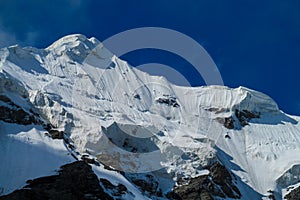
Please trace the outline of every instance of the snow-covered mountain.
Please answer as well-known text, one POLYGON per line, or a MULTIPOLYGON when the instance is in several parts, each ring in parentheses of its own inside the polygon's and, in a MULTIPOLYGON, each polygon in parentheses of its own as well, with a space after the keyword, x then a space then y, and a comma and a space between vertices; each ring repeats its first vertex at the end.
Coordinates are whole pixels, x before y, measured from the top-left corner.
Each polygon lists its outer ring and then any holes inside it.
POLYGON ((95 38, 89 39, 82 35, 71 35, 62 38, 45 49, 15 46, 1 49, 0 56, 0 195, 12 194, 0 198, 6 199, 22 197, 24 200, 27 191, 43 194, 43 198, 65 190, 54 189, 50 191, 41 186, 47 182, 48 186, 56 188, 54 182, 74 171, 72 167, 83 170, 73 176, 83 178, 79 173, 96 174, 97 192, 82 192, 80 199, 168 199, 280 199, 287 195, 291 199, 299 197, 300 173, 300 117, 288 115, 281 111, 273 100, 265 94, 243 87, 233 89, 222 86, 182 87, 171 84, 163 77, 152 76, 135 68, 115 56, 95 38), (26 190, 12 192, 25 186, 26 190), (49 179, 35 179, 48 175, 49 179), (92 172, 89 167, 84 167, 86 162, 91 166, 92 172), (63 164, 61 171, 57 172, 63 164))

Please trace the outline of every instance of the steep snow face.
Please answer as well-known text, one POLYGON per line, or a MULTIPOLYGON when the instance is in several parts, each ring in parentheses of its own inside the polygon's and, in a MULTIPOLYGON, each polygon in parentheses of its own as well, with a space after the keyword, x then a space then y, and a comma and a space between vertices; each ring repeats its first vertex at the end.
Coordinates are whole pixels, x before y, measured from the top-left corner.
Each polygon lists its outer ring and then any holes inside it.
POLYGON ((75 35, 70 35, 62 38, 55 42, 47 48, 46 49, 47 52, 52 52, 50 53, 54 55, 54 57, 65 56, 69 57, 69 59, 73 61, 82 62, 94 48, 100 44, 100 43, 97 39, 93 38, 88 39, 83 35, 77 34, 73 34, 75 35))
POLYGON ((60 166, 66 163, 74 161, 74 158, 72 157, 64 146, 62 140, 53 140, 49 137, 45 136, 42 127, 30 125, 28 126, 5 123, 0 120, 0 154, 2 162, 0 162, 0 175, 1 179, 0 184, 0 195, 9 193, 26 185, 26 181, 32 179, 44 176, 55 174, 55 170, 59 169, 60 166))
MULTIPOLYGON (((197 176, 206 172, 204 168, 218 157, 227 167, 240 177, 241 181, 254 188, 257 192, 264 194, 270 189, 277 189, 280 196, 282 185, 276 185, 276 180, 294 165, 300 164, 299 157, 290 155, 299 155, 300 145, 299 118, 287 115, 278 109, 277 104, 268 96, 259 92, 242 87, 234 89, 223 86, 209 86, 193 88, 175 86, 171 84, 163 77, 152 76, 129 66, 127 62, 121 60, 115 56, 94 38, 89 39, 81 35, 70 35, 59 40, 44 50, 14 46, 2 49, 0 53, 1 60, 0 65, 1 77, 0 85, 5 85, 25 95, 44 118, 56 127, 65 131, 72 139, 78 149, 82 152, 88 152, 106 164, 130 172, 147 172, 163 168, 168 172, 174 175, 174 179, 197 176), (228 122, 229 126, 224 124, 228 122)), ((175 185, 163 184, 166 191, 175 185)), ((246 192, 251 192, 246 189, 240 188, 246 192)), ((289 185, 289 181, 283 186, 289 185)), ((249 195, 249 199, 254 196, 249 195)))

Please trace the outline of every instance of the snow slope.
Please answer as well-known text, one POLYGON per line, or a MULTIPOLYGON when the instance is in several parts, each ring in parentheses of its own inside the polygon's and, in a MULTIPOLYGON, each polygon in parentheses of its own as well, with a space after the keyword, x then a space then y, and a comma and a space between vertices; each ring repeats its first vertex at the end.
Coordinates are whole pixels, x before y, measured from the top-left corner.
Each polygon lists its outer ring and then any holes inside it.
POLYGON ((30 179, 32 179, 47 175, 56 174, 55 170, 59 169, 60 166, 74 160, 70 155, 70 154, 64 146, 62 140, 54 140, 44 135, 44 131, 39 127, 31 125, 27 126, 22 125, 18 125, 0 122, 0 154, 2 162, 0 164, 0 175, 1 179, 0 184, 0 192, 4 194, 25 186, 25 182, 30 179))
MULTIPOLYGON (((173 178, 164 177, 160 181, 163 190, 171 190, 177 179, 184 177, 195 177, 205 173, 205 166, 218 159, 240 178, 239 187, 243 194, 243 199, 251 199, 267 194, 267 190, 274 190, 276 195, 280 198, 282 189, 300 182, 300 175, 289 169, 300 164, 300 118, 288 115, 278 109, 277 104, 265 94, 243 87, 233 89, 222 86, 206 86, 193 88, 181 87, 171 84, 163 77, 151 76, 130 66, 112 54, 96 39, 77 34, 64 37, 45 49, 14 46, 1 49, 0 54, 1 88, 7 88, 3 91, 26 95, 33 107, 38 110, 42 117, 58 129, 63 130, 74 142, 76 148, 82 153, 87 153, 116 169, 131 173, 157 172, 160 177, 164 168, 173 178), (243 125, 244 121, 240 121, 237 116, 237 111, 242 112, 246 111, 250 117, 246 119, 248 125, 243 125), (233 120, 233 129, 224 126, 224 121, 230 118, 233 120)), ((42 134, 39 129, 33 127, 24 134, 21 128, 12 127, 18 130, 14 136, 9 136, 9 131, 3 131, 9 137, 7 145, 15 140, 25 142, 27 137, 34 140, 37 147, 47 145, 56 149, 54 161, 41 172, 47 173, 63 162, 68 162, 70 157, 60 144, 35 137, 42 134)), ((8 155, 7 160, 11 157, 7 150, 1 150, 1 156, 8 155)), ((41 175, 37 170, 35 174, 28 174, 29 177, 41 175)), ((5 191, 11 189, 12 185, 5 184, 5 191)), ((19 146, 14 155, 23 150, 19 146)), ((121 176, 115 178, 124 182, 121 176)), ((8 125, 1 123, 5 130, 8 125)), ((24 181, 15 186, 21 186, 24 181)), ((138 197, 138 192, 133 189, 138 197)))

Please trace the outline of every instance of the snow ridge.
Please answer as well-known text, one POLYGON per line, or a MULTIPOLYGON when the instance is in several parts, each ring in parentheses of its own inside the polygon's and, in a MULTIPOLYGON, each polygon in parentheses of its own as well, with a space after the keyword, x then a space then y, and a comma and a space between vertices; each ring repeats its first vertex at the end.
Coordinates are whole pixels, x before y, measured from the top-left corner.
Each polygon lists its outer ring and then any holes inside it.
MULTIPOLYGON (((154 177, 159 177, 166 173, 172 174, 172 177, 164 177, 158 181, 161 189, 169 191, 178 184, 176 180, 207 175, 207 166, 219 160, 238 177, 237 186, 243 194, 241 199, 251 199, 267 194, 267 190, 273 190, 278 197, 282 196, 281 190, 300 181, 299 175, 295 173, 292 167, 300 164, 298 156, 300 151, 300 132, 299 117, 288 115, 281 111, 274 100, 262 93, 243 87, 233 89, 223 86, 205 86, 192 88, 176 86, 170 83, 163 77, 151 76, 132 67, 112 54, 95 38, 87 38, 79 33, 61 38, 45 49, 14 46, 0 50, 0 92, 8 96, 13 94, 23 96, 30 107, 38 112, 43 120, 64 132, 74 143, 75 148, 82 154, 87 153, 107 165, 113 166, 116 170, 144 173, 154 171, 154 177), (147 157, 143 160, 143 144, 147 151, 158 150, 160 159, 146 163, 147 157), (136 141, 133 137, 148 138, 144 143, 136 141), (298 178, 292 180, 287 178, 287 172, 298 178), (108 162, 104 159, 116 161, 114 163, 108 162), (128 158, 131 158, 129 168, 128 158)), ((120 174, 113 175, 102 167, 92 167, 96 173, 126 185, 138 200, 142 198, 141 193, 120 174)), ((8 129, 2 129, 10 139, 2 139, 6 142, 17 138, 26 143, 23 137, 35 138, 37 134, 42 135, 42 127, 33 127, 29 130, 25 127, 15 127, 19 131, 12 138, 8 129)), ((54 152, 62 152, 63 145, 43 139, 33 145, 41 146, 46 143, 54 148, 54 152)), ((19 188, 26 178, 36 177, 39 173, 16 180, 19 188)), ((1 183, 5 193, 12 190, 11 184, 1 183)), ((64 161, 71 161, 66 149, 64 153, 64 161)), ((2 123, 3 128, 12 126, 2 123)), ((9 154, 7 150, 1 154, 9 154)))

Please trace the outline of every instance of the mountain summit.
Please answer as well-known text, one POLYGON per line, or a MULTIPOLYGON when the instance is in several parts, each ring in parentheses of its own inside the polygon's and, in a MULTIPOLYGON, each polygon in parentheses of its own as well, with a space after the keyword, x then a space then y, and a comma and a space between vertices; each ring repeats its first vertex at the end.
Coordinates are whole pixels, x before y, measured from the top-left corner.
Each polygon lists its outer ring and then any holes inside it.
POLYGON ((11 46, 0 50, 0 157, 0 199, 48 199, 52 198, 77 199, 259 199, 299 198, 300 174, 300 117, 285 114, 270 97, 262 93, 243 87, 233 89, 223 86, 182 87, 171 84, 163 77, 153 76, 132 67, 126 62, 115 56, 96 39, 76 34, 61 38, 45 49, 38 49, 30 47, 11 46))

